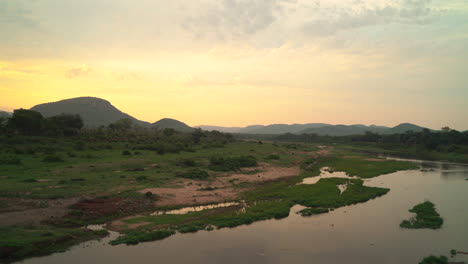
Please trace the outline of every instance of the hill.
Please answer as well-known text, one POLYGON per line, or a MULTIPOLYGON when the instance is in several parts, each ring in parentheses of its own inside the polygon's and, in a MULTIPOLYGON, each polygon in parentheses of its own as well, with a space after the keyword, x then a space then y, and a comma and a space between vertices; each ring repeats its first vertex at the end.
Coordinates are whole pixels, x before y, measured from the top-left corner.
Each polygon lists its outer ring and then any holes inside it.
POLYGON ((63 113, 68 114, 77 114, 81 116, 86 127, 93 127, 106 126, 120 119, 130 119, 136 124, 141 126, 148 127, 149 123, 139 120, 121 111, 115 107, 108 101, 94 97, 78 97, 54 102, 37 105, 31 108, 31 110, 38 111, 45 117, 55 116, 63 113))
POLYGON ((316 128, 310 128, 305 130, 301 130, 299 134, 316 134, 320 135, 339 136, 345 136, 349 135, 364 134, 367 130, 376 133, 382 133, 390 128, 378 126, 368 126, 357 124, 359 125, 335 125, 316 128))
POLYGON ((199 125, 201 126, 196 126, 196 128, 200 128, 203 130, 208 131, 212 131, 214 130, 226 133, 238 133, 244 128, 240 127, 227 127, 217 126, 203 125, 199 125))
POLYGON ((402 123, 390 129, 385 131, 385 134, 389 134, 404 133, 408 131, 419 132, 420 132, 426 128, 409 123, 402 123))
POLYGON ((0 118, 6 118, 11 116, 12 114, 12 113, 4 111, 0 111, 0 118))
POLYGON ((158 129, 162 129, 171 128, 178 131, 185 132, 191 132, 195 129, 189 126, 184 123, 177 120, 168 118, 164 118, 152 124, 151 127, 157 128, 158 129))
POLYGON ((329 124, 317 123, 311 123, 309 124, 294 124, 290 125, 284 124, 275 124, 264 126, 252 128, 249 128, 246 132, 246 129, 241 130, 241 133, 262 134, 275 134, 294 133, 298 133, 301 131, 308 129, 319 128, 323 127, 330 126, 329 124))

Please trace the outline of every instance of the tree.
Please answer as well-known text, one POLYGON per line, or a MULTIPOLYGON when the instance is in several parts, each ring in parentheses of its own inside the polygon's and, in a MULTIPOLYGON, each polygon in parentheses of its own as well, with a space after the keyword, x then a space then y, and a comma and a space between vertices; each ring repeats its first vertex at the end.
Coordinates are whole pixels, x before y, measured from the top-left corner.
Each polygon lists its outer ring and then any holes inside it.
POLYGON ((446 126, 444 127, 442 127, 441 130, 443 132, 450 132, 452 129, 450 127, 446 126))
POLYGON ((78 115, 64 114, 59 115, 47 118, 44 122, 45 132, 50 135, 54 135, 59 136, 63 135, 66 136, 71 136, 79 134, 80 130, 83 128, 84 124, 82 118, 78 115))
POLYGON ((124 132, 128 131, 132 128, 133 124, 133 121, 130 119, 120 119, 115 122, 109 125, 109 128, 113 130, 116 130, 124 132))
POLYGON ((38 112, 30 110, 22 109, 18 109, 14 111, 12 117, 8 120, 7 129, 15 133, 18 133, 26 135, 40 135, 43 124, 43 116, 38 112))
POLYGON ((0 133, 3 133, 5 129, 6 125, 8 121, 8 119, 6 117, 0 116, 0 133))

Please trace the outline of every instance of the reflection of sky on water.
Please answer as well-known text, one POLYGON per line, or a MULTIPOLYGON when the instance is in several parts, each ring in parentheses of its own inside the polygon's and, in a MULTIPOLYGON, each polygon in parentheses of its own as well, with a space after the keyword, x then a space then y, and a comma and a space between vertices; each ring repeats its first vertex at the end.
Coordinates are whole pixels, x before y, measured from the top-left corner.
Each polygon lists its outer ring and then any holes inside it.
POLYGON ((421 172, 440 171, 440 175, 442 179, 447 180, 468 179, 468 165, 464 164, 451 163, 447 163, 435 161, 421 161, 409 159, 391 158, 387 157, 387 159, 416 162, 421 165, 421 172))

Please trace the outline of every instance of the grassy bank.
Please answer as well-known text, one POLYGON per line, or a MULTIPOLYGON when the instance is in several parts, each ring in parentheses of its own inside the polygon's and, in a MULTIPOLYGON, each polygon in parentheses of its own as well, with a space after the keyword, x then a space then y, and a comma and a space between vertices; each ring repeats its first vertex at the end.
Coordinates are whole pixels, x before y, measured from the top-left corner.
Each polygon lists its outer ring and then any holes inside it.
POLYGON ((27 257, 45 255, 64 251, 71 246, 81 242, 106 236, 107 230, 93 231, 86 229, 78 229, 56 228, 48 226, 37 226, 35 227, 4 227, 0 228, 0 259, 5 262, 10 262, 20 260, 27 257))
MULTIPOLYGON (((212 209, 180 215, 165 215, 147 216, 131 218, 124 221, 128 224, 133 224, 138 223, 143 225, 138 228, 140 232, 157 229, 163 227, 164 230, 168 228, 172 230, 182 232, 195 232, 199 230, 210 229, 214 227, 218 228, 235 227, 240 225, 249 224, 258 221, 272 219, 280 219, 288 216, 293 205, 297 204, 309 207, 306 211, 313 211, 312 207, 315 208, 321 208, 327 211, 331 209, 367 201, 387 193, 390 189, 363 186, 363 180, 352 180, 336 178, 330 178, 326 179, 321 179, 317 184, 309 185, 297 185, 293 180, 272 183, 259 187, 253 191, 246 192, 242 196, 248 206, 243 207, 235 206, 227 208, 212 209), (337 184, 348 184, 347 190, 340 194, 337 184)), ((137 237, 133 231, 130 231, 118 239, 122 241, 138 239, 141 233, 137 237)), ((154 231, 147 231, 149 233, 154 231)))

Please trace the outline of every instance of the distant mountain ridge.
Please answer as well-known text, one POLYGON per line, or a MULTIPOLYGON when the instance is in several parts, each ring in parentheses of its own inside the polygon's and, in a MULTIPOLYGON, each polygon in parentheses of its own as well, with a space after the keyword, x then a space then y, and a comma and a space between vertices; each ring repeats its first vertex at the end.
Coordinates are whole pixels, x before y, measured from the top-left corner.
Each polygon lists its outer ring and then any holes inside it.
POLYGON ((342 136, 363 134, 368 131, 381 134, 389 134, 402 133, 409 131, 419 132, 426 128, 408 123, 403 123, 392 128, 384 126, 380 126, 372 125, 368 126, 360 124, 348 125, 334 125, 322 123, 311 123, 307 124, 291 124, 293 125, 282 124, 266 125, 268 126, 259 125, 244 127, 231 127, 209 126, 197 126, 205 130, 217 130, 222 132, 252 134, 283 134, 287 133, 298 134, 313 134, 335 136, 342 136))
MULTIPOLYGON (((152 124, 137 119, 121 111, 112 105, 109 101, 94 97, 78 97, 54 102, 36 105, 30 109, 39 112, 44 116, 48 117, 63 114, 77 114, 81 116, 84 122, 86 127, 93 127, 106 126, 121 119, 130 119, 135 124, 143 127, 160 129, 171 128, 179 131, 190 132, 195 129, 182 122, 174 119, 164 118, 152 124)), ((199 126, 202 130, 216 130, 229 133, 262 134, 283 134, 287 133, 300 134, 308 133, 321 135, 340 136, 363 134, 368 131, 381 134, 386 134, 403 133, 407 131, 419 132, 426 128, 408 123, 403 123, 392 128, 383 126, 372 125, 368 126, 360 124, 348 125, 334 125, 323 123, 309 123, 307 124, 290 124, 253 125, 245 127, 199 126)), ((0 116, 9 117, 11 113, 0 111, 0 116)))

